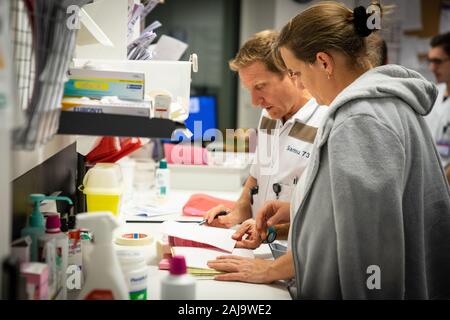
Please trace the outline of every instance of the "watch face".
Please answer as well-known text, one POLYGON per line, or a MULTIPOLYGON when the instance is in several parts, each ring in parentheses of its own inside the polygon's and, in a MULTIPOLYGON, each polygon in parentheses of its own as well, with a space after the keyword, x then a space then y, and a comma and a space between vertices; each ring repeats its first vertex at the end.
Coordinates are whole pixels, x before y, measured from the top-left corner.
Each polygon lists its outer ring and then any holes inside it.
POLYGON ((267 236, 263 243, 271 243, 276 239, 277 233, 274 227, 269 227, 267 232, 267 236))
POLYGON ((268 243, 272 243, 276 238, 276 233, 274 233, 270 232, 267 237, 267 241, 268 243))

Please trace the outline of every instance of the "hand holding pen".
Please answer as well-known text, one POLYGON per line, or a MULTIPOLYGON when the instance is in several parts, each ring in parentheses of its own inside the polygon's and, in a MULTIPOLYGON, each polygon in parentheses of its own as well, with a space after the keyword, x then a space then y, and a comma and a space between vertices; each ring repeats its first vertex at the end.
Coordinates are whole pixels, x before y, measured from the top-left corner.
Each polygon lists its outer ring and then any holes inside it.
MULTIPOLYGON (((226 211, 221 211, 212 219, 214 220, 221 216, 224 216, 228 214, 228 212, 226 211)), ((206 218, 202 220, 199 224, 199 225, 203 225, 207 223, 208 223, 208 218, 206 218)))
POLYGON ((232 210, 222 205, 220 205, 213 208, 207 212, 204 216, 203 224, 206 224, 214 227, 229 228, 241 222, 236 220, 236 216, 232 210))

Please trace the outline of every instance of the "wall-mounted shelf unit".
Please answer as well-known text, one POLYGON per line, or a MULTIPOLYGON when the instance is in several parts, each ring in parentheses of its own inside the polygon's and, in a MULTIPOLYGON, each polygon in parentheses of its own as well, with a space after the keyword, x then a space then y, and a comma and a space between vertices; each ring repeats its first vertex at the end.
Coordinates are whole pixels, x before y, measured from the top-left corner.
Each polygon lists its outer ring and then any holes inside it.
POLYGON ((136 137, 159 138, 170 138, 175 130, 186 128, 184 124, 165 119, 155 118, 149 118, 136 116, 109 114, 102 114, 81 112, 61 111, 58 134, 81 135, 104 136, 117 136, 136 137))

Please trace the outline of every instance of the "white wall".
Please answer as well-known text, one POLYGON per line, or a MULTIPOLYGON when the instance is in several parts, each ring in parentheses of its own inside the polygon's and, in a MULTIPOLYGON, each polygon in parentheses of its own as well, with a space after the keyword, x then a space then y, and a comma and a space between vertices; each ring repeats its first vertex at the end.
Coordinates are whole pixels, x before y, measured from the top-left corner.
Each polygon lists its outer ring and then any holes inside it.
POLYGON ((35 167, 41 164, 48 159, 70 145, 76 141, 76 136, 66 135, 56 135, 47 143, 43 146, 38 146, 35 150, 31 151, 19 150, 21 151, 13 151, 12 155, 13 163, 10 177, 11 181, 19 177, 35 167))
MULTIPOLYGON (((308 7, 321 1, 318 0, 314 0, 306 4, 301 4, 297 3, 292 0, 275 0, 275 29, 280 30, 289 20, 308 7)), ((350 8, 352 8, 356 5, 354 0, 339 0, 337 1, 346 5, 350 8)))
POLYGON ((101 29, 114 45, 113 47, 105 46, 98 43, 83 45, 77 45, 75 56, 79 58, 106 59, 126 59, 127 55, 126 47, 127 43, 128 0, 98 0, 93 3, 85 6, 84 9, 101 29))

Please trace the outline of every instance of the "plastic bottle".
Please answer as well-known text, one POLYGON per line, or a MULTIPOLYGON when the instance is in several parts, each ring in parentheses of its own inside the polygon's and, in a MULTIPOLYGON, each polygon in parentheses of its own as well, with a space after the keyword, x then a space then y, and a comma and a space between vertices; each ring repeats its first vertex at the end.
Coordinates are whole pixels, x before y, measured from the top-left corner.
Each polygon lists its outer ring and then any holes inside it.
POLYGON ((40 260, 44 260, 42 254, 46 245, 51 241, 54 241, 56 250, 56 293, 59 299, 66 300, 67 296, 66 279, 67 279, 66 272, 68 265, 68 239, 67 235, 60 231, 61 223, 59 215, 55 214, 51 215, 48 215, 46 221, 46 230, 45 234, 38 238, 38 243, 40 255, 40 260))
POLYGON ((63 200, 67 202, 71 205, 73 204, 70 198, 58 196, 46 196, 42 194, 30 194, 30 201, 32 202, 33 208, 32 212, 29 218, 28 226, 21 230, 21 237, 30 236, 32 241, 31 246, 31 250, 30 254, 31 258, 31 261, 35 262, 38 261, 38 238, 45 234, 44 218, 40 210, 40 203, 45 200, 63 200))
POLYGON ((159 163, 159 168, 156 169, 156 179, 157 195, 160 197, 164 198, 168 195, 170 187, 170 171, 168 168, 167 163, 165 159, 161 159, 159 163))
POLYGON ((67 288, 68 292, 67 293, 68 299, 71 300, 76 299, 80 292, 84 282, 84 279, 82 271, 82 259, 81 236, 81 230, 76 228, 76 216, 71 212, 68 217, 67 221, 68 233, 67 231, 69 245, 68 248, 68 266, 70 270, 68 268, 68 273, 67 277, 72 280, 71 276, 76 272, 81 276, 77 280, 76 285, 70 284, 67 288), (75 272, 74 270, 74 266, 76 267, 75 272))
POLYGON ((95 214, 90 213, 77 214, 77 223, 80 228, 88 228, 93 234, 93 239, 87 261, 83 260, 83 268, 86 272, 85 282, 78 298, 88 300, 129 300, 128 289, 119 264, 112 242, 113 232, 119 225, 111 212, 95 212, 95 214))
MULTIPOLYGON (((72 213, 68 218, 68 228, 69 248, 69 252, 68 265, 77 265, 80 271, 82 270, 82 259, 81 236, 81 230, 76 228, 76 216, 72 213)), ((83 279, 81 279, 81 283, 83 283, 83 279)))
POLYGON ((128 287, 130 300, 147 300, 147 289, 148 267, 145 262, 144 256, 141 252, 137 251, 127 250, 120 250, 116 252, 119 259, 121 268, 126 282, 128 287))
POLYGON ((169 275, 162 279, 161 286, 161 300, 194 300, 196 296, 196 284, 195 280, 193 276, 187 273, 186 263, 184 256, 174 256, 170 262, 170 266, 169 275))

